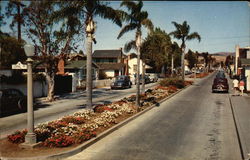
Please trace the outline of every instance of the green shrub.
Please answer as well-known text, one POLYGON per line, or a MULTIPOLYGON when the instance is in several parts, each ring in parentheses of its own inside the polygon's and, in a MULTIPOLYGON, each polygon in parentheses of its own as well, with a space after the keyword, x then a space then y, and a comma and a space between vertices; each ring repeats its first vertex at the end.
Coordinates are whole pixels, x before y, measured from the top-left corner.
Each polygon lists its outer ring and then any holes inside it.
POLYGON ((167 78, 160 81, 160 83, 161 86, 166 86, 164 87, 171 86, 175 86, 180 89, 180 88, 184 88, 185 86, 185 85, 184 81, 178 78, 167 78))

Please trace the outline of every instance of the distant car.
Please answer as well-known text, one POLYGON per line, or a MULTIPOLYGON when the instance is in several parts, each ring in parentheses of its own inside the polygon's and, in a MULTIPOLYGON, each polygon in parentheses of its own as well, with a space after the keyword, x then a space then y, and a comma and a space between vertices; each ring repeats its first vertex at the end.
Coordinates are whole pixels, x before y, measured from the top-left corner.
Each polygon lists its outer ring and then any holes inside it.
POLYGON ((20 90, 16 89, 1 89, 0 92, 0 101, 1 105, 0 110, 1 115, 4 114, 10 113, 23 112, 27 110, 27 98, 20 90))
MULTIPOLYGON (((151 82, 149 76, 147 75, 144 76, 145 84, 147 84, 151 82)), ((140 75, 139 80, 140 84, 142 84, 142 79, 143 81, 142 76, 143 75, 140 75)), ((137 83, 136 80, 136 74, 135 77, 135 85, 137 83)))
POLYGON ((150 80, 150 82, 157 82, 158 80, 158 74, 154 73, 150 73, 149 75, 148 73, 148 76, 150 80))
POLYGON ((212 87, 212 92, 224 92, 228 93, 229 87, 227 78, 225 76, 224 72, 218 72, 215 78, 214 79, 212 87))
POLYGON ((111 83, 111 89, 118 89, 131 88, 132 84, 131 80, 130 82, 130 77, 128 76, 123 75, 115 77, 115 81, 111 83))
POLYGON ((193 73, 192 72, 187 70, 185 70, 185 75, 189 75, 193 73))

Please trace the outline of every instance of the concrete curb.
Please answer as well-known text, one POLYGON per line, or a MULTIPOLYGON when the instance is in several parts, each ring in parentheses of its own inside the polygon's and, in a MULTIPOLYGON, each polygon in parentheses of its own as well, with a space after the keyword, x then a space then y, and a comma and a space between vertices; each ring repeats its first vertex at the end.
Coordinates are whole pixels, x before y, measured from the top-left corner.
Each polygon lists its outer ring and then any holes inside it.
MULTIPOLYGON (((57 160, 71 156, 76 154, 82 151, 93 144, 97 142, 111 133, 125 125, 138 117, 143 114, 147 112, 155 107, 159 107, 155 104, 151 106, 140 112, 136 114, 117 124, 103 132, 99 135, 96 137, 89 140, 85 142, 73 149, 61 153, 43 156, 35 157, 24 157, 20 158, 8 157, 0 157, 1 160, 46 160, 50 159, 57 160)), ((165 98, 158 102, 159 104, 162 103, 167 100, 179 93, 190 86, 192 85, 190 85, 181 89, 165 98)))
POLYGON ((242 143, 242 142, 244 138, 242 137, 245 137, 241 134, 243 133, 240 126, 239 119, 237 112, 235 109, 235 105, 234 107, 231 96, 229 96, 229 99, 232 112, 234 122, 236 130, 238 140, 241 153, 242 159, 245 160, 250 160, 250 154, 247 155, 247 151, 245 143, 242 143))

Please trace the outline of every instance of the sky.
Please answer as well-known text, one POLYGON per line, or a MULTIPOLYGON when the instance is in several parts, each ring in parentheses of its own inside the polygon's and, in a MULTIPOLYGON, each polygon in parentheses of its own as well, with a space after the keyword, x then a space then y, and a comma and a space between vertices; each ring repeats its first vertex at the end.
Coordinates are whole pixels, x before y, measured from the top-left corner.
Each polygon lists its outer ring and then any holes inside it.
MULTIPOLYGON (((242 47, 250 46, 250 4, 246 1, 144 1, 143 10, 147 11, 149 16, 155 27, 159 27, 169 33, 175 30, 175 28, 172 22, 183 23, 185 20, 190 26, 190 32, 198 32, 201 37, 201 41, 199 44, 198 40, 193 40, 186 43, 187 49, 190 49, 194 51, 214 53, 219 52, 235 52, 235 45, 239 45, 242 47)), ((125 43, 135 38, 135 32, 133 31, 126 33, 118 40, 117 37, 121 29, 120 27, 108 20, 104 20, 98 17, 93 18, 97 23, 97 28, 95 36, 98 44, 93 44, 93 51, 99 49, 114 49, 123 48, 125 43)), ((116 9, 125 9, 120 7, 120 1, 114 1, 109 3, 109 5, 116 9)), ((85 50, 85 43, 81 41, 79 49, 85 50)), ((1 29, 4 31, 10 31, 7 25, 1 29)), ((146 38, 147 33, 144 29, 143 38, 146 38)), ((172 37, 172 41, 175 41, 180 44, 180 42, 172 37)))

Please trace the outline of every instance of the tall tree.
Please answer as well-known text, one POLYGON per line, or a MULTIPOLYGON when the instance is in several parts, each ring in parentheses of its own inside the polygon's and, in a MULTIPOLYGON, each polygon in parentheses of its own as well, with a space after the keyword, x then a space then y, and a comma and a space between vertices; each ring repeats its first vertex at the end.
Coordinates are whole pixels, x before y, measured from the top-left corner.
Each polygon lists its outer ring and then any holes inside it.
POLYGON ((48 83, 48 91, 47 100, 52 101, 54 100, 54 77, 57 70, 58 58, 54 56, 60 53, 60 52, 64 52, 68 51, 73 48, 71 42, 75 34, 78 34, 77 30, 80 24, 78 22, 73 16, 64 18, 64 22, 62 23, 61 28, 58 24, 60 17, 56 16, 57 12, 55 12, 57 7, 54 6, 61 2, 57 2, 46 0, 40 1, 31 1, 28 6, 24 8, 23 13, 23 17, 24 21, 25 31, 29 39, 33 42, 36 47, 36 54, 38 58, 43 64, 45 68, 46 79, 48 83))
POLYGON ((207 68, 209 60, 209 56, 208 52, 202 52, 201 54, 204 60, 204 65, 206 73, 207 72, 207 68))
POLYGON ((181 51, 179 45, 175 42, 173 42, 171 46, 171 75, 173 78, 174 69, 175 65, 173 64, 176 64, 177 67, 177 65, 174 60, 178 58, 178 53, 182 52, 181 51))
POLYGON ((96 22, 95 24, 94 19, 97 15, 101 18, 110 20, 114 23, 120 26, 122 25, 120 17, 122 12, 118 10, 113 9, 113 8, 107 5, 109 4, 99 0, 84 0, 80 1, 71 1, 70 3, 73 4, 66 9, 69 10, 73 10, 77 12, 80 17, 82 17, 85 25, 84 31, 86 32, 86 39, 87 37, 86 44, 87 64, 86 86, 87 94, 87 108, 92 109, 92 42, 96 43, 96 41, 94 37, 94 35, 96 28, 96 22))
POLYGON ((161 70, 164 66, 168 66, 170 64, 170 60, 169 58, 171 54, 171 39, 169 35, 163 30, 162 30, 159 28, 155 28, 152 33, 148 35, 145 39, 143 45, 142 43, 141 51, 143 59, 147 59, 148 61, 147 63, 151 66, 153 67, 156 72, 160 72, 161 70))
POLYGON ((22 10, 25 5, 22 2, 21 4, 21 0, 10 0, 8 3, 7 7, 6 8, 6 13, 5 13, 7 17, 8 18, 12 16, 13 16, 13 19, 10 25, 11 29, 13 30, 15 25, 17 26, 18 40, 20 43, 21 41, 21 34, 22 32, 21 27, 23 24, 23 19, 22 10))
POLYGON ((192 40, 194 39, 198 39, 200 43, 201 38, 199 34, 196 32, 190 33, 190 27, 185 20, 182 24, 179 24, 175 22, 172 22, 174 25, 176 29, 176 30, 170 33, 170 35, 171 35, 175 38, 181 40, 182 57, 181 60, 182 76, 182 80, 186 79, 185 78, 185 74, 184 72, 185 68, 184 64, 184 60, 186 45, 186 41, 192 40))
POLYGON ((77 49, 79 44, 77 42, 81 41, 84 33, 82 29, 84 25, 80 19, 81 14, 79 14, 78 10, 72 9, 70 7, 73 3, 69 1, 65 1, 63 2, 55 3, 56 8, 59 8, 52 14, 51 19, 54 23, 61 23, 60 28, 59 30, 54 32, 54 35, 56 39, 56 43, 60 49, 59 53, 64 54, 68 53, 72 50, 73 50, 77 49))
POLYGON ((0 5, 0 27, 3 25, 7 24, 6 23, 4 20, 5 17, 3 12, 2 11, 2 5, 0 5))
POLYGON ((135 36, 135 40, 137 52, 137 67, 136 86, 137 90, 136 95, 136 104, 139 108, 140 104, 140 84, 139 80, 140 74, 140 55, 141 45, 142 37, 141 39, 142 33, 142 26, 146 27, 149 31, 152 31, 153 29, 153 25, 150 19, 148 19, 148 14, 146 11, 142 11, 143 4, 142 0, 137 1, 139 2, 135 2, 128 0, 123 0, 120 6, 124 6, 128 9, 129 13, 125 14, 124 15, 124 19, 127 23, 121 30, 117 37, 118 39, 120 38, 126 33, 130 31, 135 30, 136 31, 135 36))
POLYGON ((24 52, 23 45, 24 47, 24 42, 22 39, 21 43, 19 42, 18 41, 15 37, 11 37, 11 36, 5 33, 0 32, 0 42, 1 48, 0 55, 1 59, 0 64, 0 68, 11 68, 11 65, 17 63, 18 61, 22 61, 26 60, 26 56, 24 52))
POLYGON ((198 60, 196 54, 192 51, 190 49, 186 55, 186 58, 188 62, 188 66, 191 71, 194 66, 195 68, 195 64, 196 64, 198 60))
POLYGON ((28 6, 24 8, 23 13, 23 18, 24 22, 25 30, 29 39, 33 42, 36 48, 36 54, 43 63, 45 68, 46 79, 48 83, 48 91, 47 100, 52 101, 54 100, 54 78, 57 67, 56 68, 57 63, 56 61, 57 59, 53 56, 58 53, 58 49, 56 43, 54 43, 53 30, 53 23, 51 19, 51 16, 54 10, 53 5, 53 3, 49 1, 44 0, 42 1, 31 1, 28 6))

